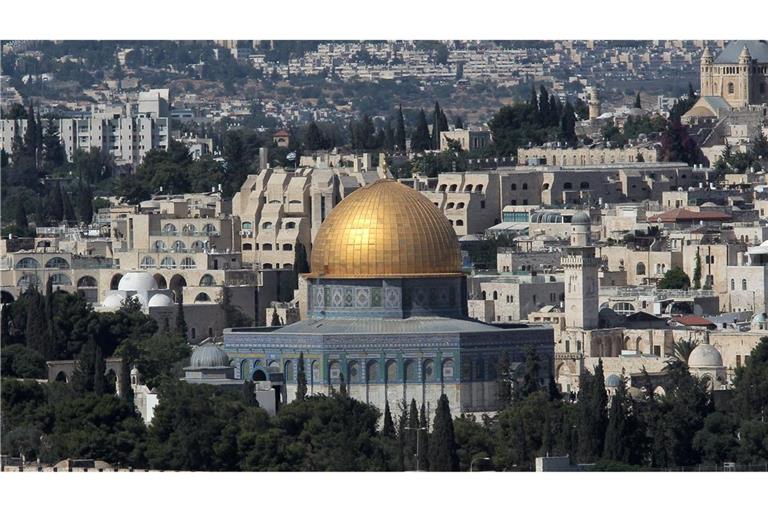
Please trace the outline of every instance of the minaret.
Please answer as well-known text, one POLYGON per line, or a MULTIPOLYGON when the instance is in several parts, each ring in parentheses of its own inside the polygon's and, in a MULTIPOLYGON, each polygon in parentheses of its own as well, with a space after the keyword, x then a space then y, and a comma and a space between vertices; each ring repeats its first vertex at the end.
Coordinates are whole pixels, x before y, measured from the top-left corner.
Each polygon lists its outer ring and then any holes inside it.
POLYGON ((600 116, 600 105, 599 101, 596 87, 592 86, 587 88, 588 97, 589 119, 593 120, 600 116))
POLYGON ((741 106, 750 105, 750 99, 751 66, 752 60, 751 55, 746 45, 745 44, 739 56, 739 76, 738 89, 739 97, 737 99, 741 106))
POLYGON ((714 61, 713 56, 707 45, 706 45, 701 57, 700 68, 701 96, 710 96, 715 95, 712 89, 712 66, 714 61))
POLYGON ((561 262, 565 272, 565 312, 566 328, 574 328, 587 330, 596 329, 598 325, 598 277, 599 259, 595 257, 595 249, 591 244, 591 223, 588 214, 584 212, 579 212, 572 217, 571 224, 571 246, 565 249, 561 262))

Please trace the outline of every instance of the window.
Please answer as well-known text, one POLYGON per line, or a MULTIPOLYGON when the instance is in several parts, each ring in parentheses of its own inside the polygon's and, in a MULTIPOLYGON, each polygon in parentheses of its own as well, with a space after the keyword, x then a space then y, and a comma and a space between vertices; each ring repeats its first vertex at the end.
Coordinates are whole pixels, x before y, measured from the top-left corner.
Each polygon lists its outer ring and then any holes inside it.
POLYGON ((177 230, 176 226, 170 223, 168 223, 163 226, 163 233, 168 234, 174 234, 178 231, 177 230))
POLYGON ((213 224, 209 223, 204 225, 202 231, 207 235, 211 235, 216 234, 216 228, 213 224))
POLYGON ((250 222, 243 222, 242 225, 242 230, 252 230, 252 223, 250 222))
POLYGON ((199 286, 215 286, 216 282, 212 275, 208 274, 204 274, 206 275, 203 275, 201 279, 200 278, 199 286))
POLYGON ((730 284, 730 288, 732 291, 735 290, 735 280, 733 279, 731 279, 730 284))
POLYGON ((63 286, 67 286, 72 285, 70 278, 64 274, 60 273, 56 273, 58 274, 53 274, 50 278, 52 285, 63 286))
POLYGON ((176 240, 172 245, 172 250, 175 252, 182 252, 186 249, 186 245, 180 240, 176 240))
POLYGON ((196 265, 195 260, 189 257, 184 257, 186 258, 183 258, 180 265, 182 269, 192 269, 196 268, 196 265))
POLYGON ((446 209, 453 209, 455 204, 453 202, 449 202, 448 204, 447 202, 446 209))
POLYGON ((60 257, 55 257, 48 260, 45 264, 45 268, 51 268, 66 269, 70 268, 69 263, 64 259, 60 257))
POLYGON ((15 268, 20 269, 35 268, 39 268, 39 264, 37 260, 32 258, 26 257, 20 260, 16 263, 15 268))
POLYGON ((522 189, 524 190, 528 190, 528 185, 527 183, 523 183, 522 185, 522 189))
POLYGON ((203 292, 197 294, 194 300, 194 302, 209 302, 211 301, 210 297, 207 293, 203 292))
POLYGON ((273 250, 272 244, 270 243, 266 243, 262 245, 262 250, 265 251, 269 251, 273 250))
POLYGON ((728 91, 728 94, 734 94, 735 90, 735 87, 733 82, 729 82, 727 87, 728 91))
POLYGON ((266 222, 262 224, 262 229, 273 229, 273 223, 271 222, 266 222))
POLYGON ((150 268, 155 266, 156 264, 155 259, 150 256, 144 256, 141 261, 140 266, 142 268, 150 268))
POLYGON ((641 262, 637 264, 636 269, 636 274, 639 275, 645 275, 646 271, 646 269, 644 263, 641 262))
POLYGON ((152 245, 154 251, 159 252, 165 251, 166 247, 166 245, 164 241, 160 240, 156 240, 153 244, 153 247, 152 245))
POLYGON ((511 186, 511 190, 517 190, 517 185, 516 183, 512 183, 511 186))
POLYGON ((742 279, 742 290, 747 290, 747 281, 746 279, 742 279))
POLYGON ((462 226, 464 225, 464 221, 459 219, 460 220, 456 220, 456 224, 454 225, 458 226, 462 226))
POLYGON ((162 259, 161 264, 161 268, 170 269, 176 268, 176 264, 175 260, 171 257, 167 256, 162 259))
POLYGON ((242 250, 245 251, 250 251, 254 248, 253 247, 251 243, 245 243, 244 245, 243 243, 242 250))
POLYGON ((585 189, 589 189, 590 187, 588 182, 581 182, 580 185, 580 189, 584 190, 585 189))
POLYGON ((288 243, 284 244, 283 243, 282 250, 287 251, 292 251, 293 249, 293 245, 288 243))
POLYGON ((296 227, 296 223, 292 221, 286 223, 285 226, 286 229, 295 229, 296 227))
POLYGON ((201 241, 197 240, 199 241, 194 241, 191 246, 191 249, 195 252, 203 252, 205 249, 205 244, 201 241))

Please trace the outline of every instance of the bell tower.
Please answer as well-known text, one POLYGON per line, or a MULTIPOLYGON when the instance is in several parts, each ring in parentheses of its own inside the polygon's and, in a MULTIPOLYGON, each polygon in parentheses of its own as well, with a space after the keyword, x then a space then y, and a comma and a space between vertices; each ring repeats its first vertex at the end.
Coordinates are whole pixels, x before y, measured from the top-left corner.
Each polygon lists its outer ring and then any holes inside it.
POLYGON ((714 91, 712 76, 712 66, 714 61, 713 56, 708 46, 705 46, 701 59, 700 65, 701 91, 700 96, 710 96, 717 95, 714 91))
POLYGON ((571 223, 571 245, 564 252, 561 262, 565 272, 565 312, 566 328, 573 328, 589 330, 598 328, 598 279, 599 259, 595 257, 595 249, 591 244, 591 222, 589 216, 582 211, 573 216, 571 223))
POLYGON ((593 86, 587 88, 588 98, 589 119, 593 120, 600 116, 600 105, 597 90, 597 88, 593 86))

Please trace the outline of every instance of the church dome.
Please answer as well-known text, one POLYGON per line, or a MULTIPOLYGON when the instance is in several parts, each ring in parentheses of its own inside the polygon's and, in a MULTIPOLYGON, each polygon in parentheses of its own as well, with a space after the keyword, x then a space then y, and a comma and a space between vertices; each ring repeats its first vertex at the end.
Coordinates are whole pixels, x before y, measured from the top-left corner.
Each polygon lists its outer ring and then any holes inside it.
POLYGON ((148 305, 150 307, 158 307, 173 306, 174 304, 170 297, 162 293, 157 293, 152 296, 149 300, 148 305))
POLYGON ((120 294, 116 293, 112 293, 106 297, 102 303, 102 308, 112 311, 117 311, 121 307, 124 297, 120 294))
POLYGON ((621 384, 621 377, 615 374, 610 374, 605 380, 605 386, 607 387, 611 387, 615 388, 620 386, 621 384))
POLYGON ((721 354, 714 346, 707 344, 700 344, 690 353, 688 360, 688 366, 692 368, 722 367, 723 365, 721 354))
POLYGON ((198 346, 192 354, 190 366, 193 368, 200 368, 223 367, 229 366, 229 358, 225 352, 218 346, 211 344, 198 346))
POLYGON ((333 209, 321 226, 316 237, 312 251, 310 276, 347 278, 396 276, 409 277, 432 275, 458 274, 461 270, 460 250, 456 235, 450 223, 440 210, 422 194, 393 180, 379 180, 352 193, 333 209))
POLYGON ((126 291, 147 292, 148 290, 157 290, 157 284, 153 276, 147 272, 127 272, 120 280, 117 290, 126 291))
POLYGON ((582 225, 588 225, 592 223, 588 214, 582 211, 574 214, 571 220, 571 224, 582 225))

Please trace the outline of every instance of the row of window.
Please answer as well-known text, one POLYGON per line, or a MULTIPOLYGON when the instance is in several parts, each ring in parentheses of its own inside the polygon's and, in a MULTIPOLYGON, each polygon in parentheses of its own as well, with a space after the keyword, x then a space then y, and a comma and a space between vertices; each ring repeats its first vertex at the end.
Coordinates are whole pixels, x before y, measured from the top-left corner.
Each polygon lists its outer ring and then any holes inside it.
MULTIPOLYGON (((17 262, 15 266, 16 269, 25 269, 40 268, 40 263, 36 259, 29 257, 24 257, 17 262)), ((70 265, 68 261, 60 257, 55 257, 48 260, 45 264, 45 268, 62 269, 69 269, 70 265)))
MULTIPOLYGON (((457 184, 453 184, 449 186, 443 183, 438 189, 439 192, 444 192, 446 191, 451 192, 455 192, 459 189, 457 184)), ((465 185, 464 192, 482 192, 484 188, 483 184, 479 184, 475 186, 471 185, 465 185)))
MULTIPOLYGON (((146 255, 141 259, 140 267, 144 269, 149 268, 153 268, 157 266, 156 260, 152 256, 146 255)), ((167 256, 160 261, 160 268, 169 269, 173 269, 177 268, 177 264, 174 258, 167 256)), ((178 267, 182 269, 195 269, 196 265, 195 260, 189 257, 184 257, 178 267)))
MULTIPOLYGON (((255 246, 255 250, 267 251, 271 251, 275 250, 277 251, 281 250, 281 245, 268 243, 261 244, 261 250, 260 248, 260 244, 256 243, 255 246)), ((254 244, 248 243, 244 243, 242 247, 243 251, 247 251, 254 250, 254 244)), ((282 244, 282 251, 293 251, 293 245, 289 243, 284 243, 286 244, 282 244)))
MULTIPOLYGON (((248 221, 242 222, 241 227, 242 230, 253 230, 253 223, 248 221)), ((284 229, 295 229, 297 224, 293 221, 288 221, 284 223, 284 229)), ((275 225, 271 222, 264 222, 261 226, 262 229, 273 229, 275 225)))
MULTIPOLYGON (((193 224, 186 224, 182 227, 181 231, 183 235, 194 235, 200 233, 208 235, 215 235, 218 231, 215 225, 207 222, 198 232, 198 227, 193 224)), ((170 235, 177 234, 178 230, 177 226, 171 223, 166 223, 162 229, 162 233, 170 235)))
MULTIPOLYGON (((194 252, 203 252, 209 244, 200 240, 196 240, 191 244, 190 249, 194 252)), ((152 245, 152 250, 155 252, 163 252, 169 249, 164 240, 156 240, 152 245)), ((177 252, 187 251, 187 247, 185 243, 180 240, 175 240, 170 246, 170 250, 177 252)))

